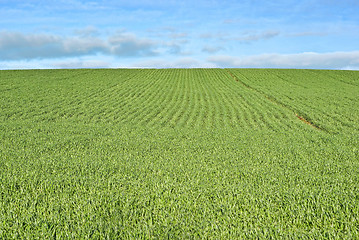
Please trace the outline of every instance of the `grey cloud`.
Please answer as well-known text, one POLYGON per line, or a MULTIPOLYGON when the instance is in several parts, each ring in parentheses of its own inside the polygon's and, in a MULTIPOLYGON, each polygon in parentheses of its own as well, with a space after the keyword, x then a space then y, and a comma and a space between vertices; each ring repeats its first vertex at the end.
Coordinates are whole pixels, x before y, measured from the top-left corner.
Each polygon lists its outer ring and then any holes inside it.
POLYGON ((161 34, 162 36, 165 32, 165 34, 172 33, 176 32, 177 30, 176 28, 168 26, 164 27, 154 28, 147 29, 147 32, 161 34))
POLYGON ((99 31, 96 27, 92 26, 87 26, 87 27, 80 29, 75 30, 74 33, 77 35, 84 37, 92 37, 97 36, 99 35, 99 31))
POLYGON ((303 32, 291 33, 287 34, 287 36, 292 37, 298 37, 313 36, 326 36, 330 34, 327 32, 313 32, 309 31, 307 32, 303 32))
POLYGON ((98 38, 91 38, 71 37, 73 38, 62 39, 61 43, 62 49, 66 53, 71 53, 75 55, 86 55, 95 53, 100 52, 107 52, 109 47, 107 43, 98 38))
POLYGON ((44 34, 24 34, 16 32, 0 32, 0 60, 13 60, 54 58, 89 55, 98 53, 103 54, 127 57, 134 56, 151 56, 157 53, 156 52, 157 44, 151 41, 151 40, 138 38, 136 35, 128 33, 119 33, 110 37, 106 40, 95 37, 86 36, 62 37, 54 35, 44 34))
POLYGON ((292 68, 310 68, 333 69, 355 69, 359 67, 359 51, 355 51, 351 52, 342 52, 320 53, 309 52, 305 53, 291 54, 266 54, 250 56, 241 57, 225 56, 213 56, 206 58, 210 62, 216 64, 221 67, 265 67, 292 68))
POLYGON ((179 32, 176 28, 172 27, 164 27, 160 28, 156 28, 148 29, 147 32, 148 32, 153 36, 159 38, 168 38, 174 40, 183 40, 188 38, 189 34, 185 32, 179 32))
POLYGON ((167 27, 160 28, 164 31, 175 32, 176 30, 176 28, 169 26, 165 26, 167 27))
POLYGON ((203 33, 199 35, 200 38, 205 39, 211 39, 223 41, 238 41, 242 43, 248 43, 261 40, 269 39, 277 36, 281 33, 280 32, 275 30, 270 30, 262 32, 259 33, 255 31, 248 31, 242 32, 241 36, 237 37, 234 37, 233 35, 225 33, 203 33))
POLYGON ((249 34, 244 34, 244 36, 233 39, 238 41, 246 43, 256 41, 265 39, 269 39, 279 35, 280 32, 279 31, 275 31, 271 30, 273 31, 266 31, 261 33, 249 34))
POLYGON ((205 39, 214 39, 225 40, 223 39, 228 38, 228 34, 222 33, 203 33, 199 35, 200 38, 205 39))
POLYGON ((249 25, 249 24, 251 25, 258 24, 259 20, 258 19, 256 20, 251 19, 247 18, 246 19, 242 18, 235 18, 231 19, 227 19, 223 20, 222 24, 242 24, 249 25))
POLYGON ((234 19, 225 19, 224 21, 223 19, 223 24, 232 24, 236 22, 238 20, 234 19))
POLYGON ((213 63, 203 62, 193 58, 187 57, 183 58, 171 60, 162 60, 156 59, 139 62, 136 63, 132 65, 132 67, 139 68, 212 68, 217 66, 213 63))
POLYGON ((58 62, 50 65, 55 68, 62 68, 60 69, 67 68, 106 68, 110 67, 110 63, 102 61, 90 60, 86 60, 88 61, 74 61, 58 62))
POLYGON ((182 51, 182 49, 180 45, 175 43, 171 43, 173 44, 168 44, 169 48, 168 53, 173 54, 180 54, 182 51))
POLYGON ((215 53, 224 49, 223 47, 218 47, 206 46, 202 48, 202 52, 210 53, 214 54, 212 53, 215 53))
MULTIPOLYGON (((38 34, 25 35, 20 33, 6 32, 2 32, 0 35, 0 59, 7 60, 32 59, 30 58, 50 58, 53 56, 72 56, 79 53, 76 51, 71 51, 72 49, 65 48, 63 39, 57 36, 50 35, 38 34)), ((71 44, 68 40, 66 44, 71 44)))
POLYGON ((185 38, 189 35, 186 33, 180 32, 182 33, 173 33, 169 35, 170 38, 175 39, 181 38, 185 38))
POLYGON ((166 51, 167 53, 177 55, 187 55, 187 53, 183 50, 184 46, 188 43, 188 40, 185 39, 181 39, 179 40, 165 41, 161 44, 167 49, 166 51))
POLYGON ((157 54, 155 50, 154 49, 156 44, 152 41, 147 39, 138 39, 134 34, 126 33, 120 33, 116 35, 109 38, 110 50, 111 53, 118 56, 150 56, 155 55, 157 54))
POLYGON ((212 38, 215 36, 213 34, 209 33, 202 33, 201 35, 200 33, 200 38, 207 39, 212 38))
POLYGON ((189 7, 193 8, 194 6, 215 7, 221 6, 223 3, 223 1, 216 1, 200 0, 194 1, 184 0, 180 2, 173 0, 155 0, 157 1, 149 0, 138 0, 134 1, 122 0, 114 0, 92 1, 68 0, 49 1, 41 0, 27 0, 25 4, 24 1, 16 0, 11 0, 14 4, 18 6, 22 6, 27 5, 34 8, 43 6, 55 8, 56 7, 63 9, 78 9, 89 10, 96 9, 94 10, 103 9, 117 9, 126 7, 130 7, 134 8, 137 7, 141 8, 150 7, 154 8, 165 7, 189 7))
POLYGON ((359 71, 359 65, 357 66, 347 66, 340 69, 342 70, 346 70, 359 71))

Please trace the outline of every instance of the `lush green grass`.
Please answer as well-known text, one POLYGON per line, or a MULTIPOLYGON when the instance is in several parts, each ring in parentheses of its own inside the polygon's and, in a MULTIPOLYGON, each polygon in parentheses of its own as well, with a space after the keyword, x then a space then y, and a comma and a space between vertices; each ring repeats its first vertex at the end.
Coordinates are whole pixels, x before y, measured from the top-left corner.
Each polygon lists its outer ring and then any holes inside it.
POLYGON ((359 237, 359 72, 345 71, 243 69, 195 69, 135 70, 52 70, 0 71, 0 239, 12 239, 159 238, 212 238, 216 239, 255 238, 353 239, 359 237))

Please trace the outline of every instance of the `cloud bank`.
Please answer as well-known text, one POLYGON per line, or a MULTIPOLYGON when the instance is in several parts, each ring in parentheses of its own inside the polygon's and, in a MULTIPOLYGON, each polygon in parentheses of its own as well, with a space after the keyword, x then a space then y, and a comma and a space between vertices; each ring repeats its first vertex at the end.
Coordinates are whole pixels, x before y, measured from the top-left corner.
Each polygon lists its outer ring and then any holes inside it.
POLYGON ((207 61, 215 64, 220 67, 245 67, 276 68, 311 68, 334 69, 355 69, 359 68, 359 51, 353 51, 349 52, 339 52, 321 53, 309 52, 294 54, 264 54, 240 57, 221 55, 211 56, 207 58, 207 61))
POLYGON ((157 54, 156 50, 158 46, 154 41, 147 39, 142 39, 131 33, 120 32, 113 35, 104 40, 98 37, 86 34, 83 34, 78 36, 64 37, 48 34, 26 34, 18 32, 13 32, 5 31, 0 33, 0 60, 24 60, 69 57, 75 57, 100 54, 111 55, 124 57, 147 56, 152 56, 157 54))
POLYGON ((244 34, 243 36, 234 39, 241 42, 246 43, 262 40, 269 39, 277 36, 281 33, 279 31, 272 30, 259 33, 244 34))

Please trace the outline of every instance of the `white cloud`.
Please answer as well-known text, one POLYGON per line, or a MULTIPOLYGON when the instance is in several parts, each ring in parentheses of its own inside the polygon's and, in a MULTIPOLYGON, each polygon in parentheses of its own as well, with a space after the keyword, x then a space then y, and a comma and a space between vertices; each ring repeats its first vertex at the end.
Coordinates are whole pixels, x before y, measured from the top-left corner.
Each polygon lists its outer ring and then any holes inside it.
POLYGON ((93 57, 92 55, 88 57, 83 57, 79 58, 75 57, 71 57, 58 59, 35 59, 29 60, 7 61, 0 61, 0 69, 48 69, 55 69, 72 68, 70 69, 79 68, 112 68, 116 65, 113 65, 114 57, 100 56, 93 57))
POLYGON ((259 33, 253 33, 243 34, 243 36, 235 38, 235 40, 246 43, 260 40, 269 39, 278 36, 280 32, 278 31, 272 30, 268 30, 270 31, 266 31, 259 33))
POLYGON ((217 32, 218 33, 213 33, 209 32, 205 33, 202 33, 198 36, 202 39, 212 39, 222 41, 238 41, 241 43, 248 43, 256 41, 269 39, 277 36, 281 33, 280 32, 276 30, 268 30, 260 32, 256 31, 257 30, 254 30, 250 31, 245 31, 240 34, 240 36, 234 36, 233 34, 217 32))
POLYGON ((300 37, 317 36, 321 36, 321 37, 329 35, 329 32, 326 32, 322 31, 324 32, 318 31, 317 32, 311 31, 303 31, 305 32, 300 32, 290 33, 286 34, 286 36, 291 37, 300 37))
POLYGON ((0 60, 22 60, 39 59, 67 57, 93 55, 100 54, 104 54, 124 57, 141 56, 151 56, 156 54, 156 48, 159 46, 154 42, 148 39, 138 38, 135 34, 123 32, 118 33, 109 37, 108 39, 104 40, 98 37, 84 36, 60 37, 61 36, 46 34, 27 34, 5 31, 0 33, 0 60))
POLYGON ((96 27, 92 26, 88 26, 86 27, 81 29, 77 29, 73 32, 77 35, 84 37, 91 37, 98 36, 100 34, 98 29, 96 27))
POLYGON ((320 53, 309 52, 294 54, 266 54, 247 56, 241 57, 227 56, 223 55, 211 56, 207 58, 208 61, 216 64, 222 67, 265 67, 292 68, 315 68, 332 69, 359 68, 359 51, 353 51, 351 52, 342 52, 320 53))
POLYGON ((202 48, 202 52, 211 53, 211 54, 215 53, 224 49, 223 47, 213 46, 205 46, 202 48))
POLYGON ((140 39, 134 34, 130 33, 120 32, 115 35, 110 37, 108 41, 110 53, 111 53, 118 56, 149 56, 156 55, 156 51, 153 49, 156 48, 156 43, 148 39, 140 39))
POLYGON ((59 69, 68 68, 72 68, 70 69, 79 68, 108 68, 111 66, 110 63, 104 61, 94 60, 87 60, 83 61, 73 60, 72 61, 68 61, 58 62, 51 64, 51 68, 61 68, 59 69))
POLYGON ((207 33, 201 33, 199 36, 199 38, 204 39, 212 39, 223 40, 228 39, 229 35, 228 33, 219 32, 215 33, 209 32, 205 32, 207 33))
POLYGON ((182 58, 171 60, 154 59, 145 61, 138 62, 134 64, 131 65, 131 67, 138 68, 211 68, 216 67, 216 65, 212 63, 200 61, 193 58, 187 57, 186 58, 182 58))
POLYGON ((171 33, 169 36, 169 38, 173 39, 186 38, 188 37, 188 34, 184 32, 180 32, 178 33, 171 33))
POLYGON ((340 69, 341 70, 352 70, 359 71, 359 66, 347 66, 340 69))

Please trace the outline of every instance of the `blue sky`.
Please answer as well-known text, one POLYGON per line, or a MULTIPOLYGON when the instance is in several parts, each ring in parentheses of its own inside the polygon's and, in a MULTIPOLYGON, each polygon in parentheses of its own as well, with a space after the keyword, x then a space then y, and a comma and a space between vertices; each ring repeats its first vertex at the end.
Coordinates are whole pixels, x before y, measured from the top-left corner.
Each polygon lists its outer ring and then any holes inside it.
POLYGON ((87 1, 73 0, 22 0, 0 0, 0 69, 55 68, 113 68, 152 67, 156 68, 177 67, 245 67, 290 68, 351 69, 359 70, 359 0, 275 0, 271 1, 261 0, 198 0, 166 1, 134 0, 130 1, 118 0, 87 1))

